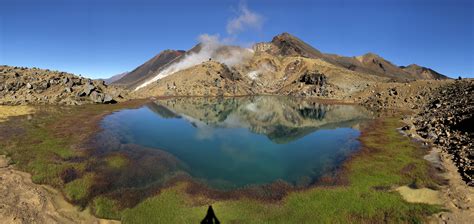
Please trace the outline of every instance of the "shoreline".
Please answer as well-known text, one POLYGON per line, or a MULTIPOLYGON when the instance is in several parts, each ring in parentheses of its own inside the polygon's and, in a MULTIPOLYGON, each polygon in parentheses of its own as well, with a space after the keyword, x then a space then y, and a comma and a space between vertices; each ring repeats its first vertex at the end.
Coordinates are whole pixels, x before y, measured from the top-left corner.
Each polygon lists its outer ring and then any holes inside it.
MULTIPOLYGON (((423 157, 438 171, 436 174, 445 181, 436 191, 443 202, 442 206, 449 210, 432 215, 429 220, 430 223, 468 223, 474 220, 474 188, 468 186, 459 173, 452 159, 452 155, 431 144, 421 137, 418 134, 414 129, 404 130, 399 131, 413 140, 428 145, 429 149, 428 153, 423 157)), ((408 117, 401 119, 404 124, 409 125, 413 125, 411 115, 408 117)))
POLYGON ((447 185, 442 185, 440 190, 442 199, 445 200, 443 206, 449 210, 449 211, 439 213, 435 216, 438 222, 436 223, 468 223, 474 220, 474 201, 472 197, 474 196, 474 188, 468 186, 462 179, 458 172, 456 167, 450 157, 450 155, 436 147, 432 147, 432 151, 440 160, 440 164, 443 169, 440 174, 447 182, 447 185))

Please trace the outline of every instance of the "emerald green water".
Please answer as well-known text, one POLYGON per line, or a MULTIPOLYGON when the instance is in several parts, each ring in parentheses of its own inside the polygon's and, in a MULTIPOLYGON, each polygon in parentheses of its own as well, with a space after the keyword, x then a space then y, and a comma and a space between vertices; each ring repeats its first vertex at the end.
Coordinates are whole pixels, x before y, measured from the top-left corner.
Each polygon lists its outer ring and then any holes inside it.
MULTIPOLYGON (((155 162, 141 161, 148 157, 132 156, 137 164, 137 169, 144 169, 147 179, 136 181, 135 185, 152 183, 155 179, 163 180, 165 176, 184 173, 194 179, 216 188, 231 189, 252 185, 271 183, 278 180, 283 180, 294 185, 303 186, 311 184, 324 174, 333 171, 352 153, 359 147, 358 139, 359 134, 358 125, 368 119, 370 113, 363 108, 351 105, 329 105, 312 102, 299 98, 262 96, 258 97, 232 98, 176 98, 155 101, 137 109, 127 109, 106 116, 101 123, 103 130, 100 137, 115 140, 114 147, 118 148, 131 145, 145 148, 149 151, 157 150, 162 154, 149 154, 153 157, 166 156, 165 160, 156 159, 155 162)), ((129 151, 133 151, 135 147, 124 147, 129 151)))

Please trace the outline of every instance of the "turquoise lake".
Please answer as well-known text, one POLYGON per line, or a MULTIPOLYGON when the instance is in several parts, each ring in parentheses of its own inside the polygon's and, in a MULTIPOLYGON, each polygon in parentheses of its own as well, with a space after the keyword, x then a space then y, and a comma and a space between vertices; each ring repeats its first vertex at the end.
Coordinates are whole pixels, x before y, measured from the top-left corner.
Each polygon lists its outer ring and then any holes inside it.
MULTIPOLYGON (((299 98, 264 96, 256 97, 222 98, 173 98, 154 101, 139 108, 122 110, 106 116, 101 123, 103 130, 99 137, 115 140, 111 149, 120 148, 130 151, 135 149, 129 145, 146 148, 155 157, 166 155, 165 161, 159 159, 142 163, 147 165, 139 169, 156 170, 155 165, 161 168, 153 174, 147 174, 143 180, 137 180, 136 184, 146 185, 177 173, 185 173, 195 180, 219 189, 233 189, 247 186, 265 184, 282 180, 294 185, 303 186, 313 184, 323 175, 333 171, 350 155, 357 150, 360 145, 358 138, 360 134, 359 126, 370 118, 370 113, 362 107, 350 105, 324 104, 299 98), (155 155, 154 150, 161 152, 155 155)), ((136 160, 142 159, 145 157, 135 156, 136 160)), ((140 161, 134 161, 139 165, 140 161)))

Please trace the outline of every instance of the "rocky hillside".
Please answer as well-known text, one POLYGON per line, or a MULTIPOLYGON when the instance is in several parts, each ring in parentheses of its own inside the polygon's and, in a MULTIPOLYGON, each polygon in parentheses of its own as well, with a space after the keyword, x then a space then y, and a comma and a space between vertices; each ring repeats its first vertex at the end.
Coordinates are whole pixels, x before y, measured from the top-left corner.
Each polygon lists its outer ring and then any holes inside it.
POLYGON ((163 78, 149 85, 148 87, 138 90, 135 94, 142 97, 155 96, 227 96, 250 95, 255 94, 248 82, 244 81, 248 77, 243 77, 242 75, 224 64, 218 62, 210 61, 193 67, 185 69, 163 78))
POLYGON ((104 81, 95 80, 79 77, 69 73, 32 68, 4 66, 0 66, 0 104, 18 105, 21 104, 50 104, 77 105, 91 103, 114 103, 124 101, 128 96, 128 92, 120 88, 105 85, 104 81))
POLYGON ((186 52, 178 50, 177 51, 173 50, 165 50, 138 67, 121 78, 113 82, 114 85, 124 86, 124 87, 132 89, 139 85, 141 83, 153 77, 153 75, 162 70, 165 65, 167 65, 183 56, 186 52))
POLYGON ((139 67, 132 72, 115 83, 129 83, 126 87, 133 89, 140 85, 139 95, 145 97, 163 95, 186 95, 201 96, 270 94, 302 96, 314 96, 327 98, 344 99, 376 83, 394 82, 399 83, 423 79, 442 79, 446 77, 430 69, 413 65, 406 67, 400 67, 375 54, 371 53, 356 57, 347 57, 323 53, 298 38, 286 33, 274 37, 270 42, 254 44, 252 51, 239 47, 205 43, 199 44, 181 56, 172 57, 161 61, 157 59, 162 55, 175 54, 173 51, 165 52, 139 67), (220 73, 224 70, 231 70, 235 77, 240 78, 229 80, 220 75, 213 76, 220 73), (208 59, 223 65, 218 66, 212 63, 208 63, 208 59))
POLYGON ((357 102, 367 107, 377 110, 383 110, 387 108, 416 111, 419 111, 426 103, 435 98, 433 92, 437 90, 440 87, 448 84, 454 82, 453 80, 418 80, 407 83, 391 82, 383 83, 385 82, 376 83, 369 85, 362 91, 356 93, 345 99, 357 102))
POLYGON ((301 57, 274 57, 264 52, 258 52, 246 64, 230 67, 225 64, 214 61, 208 61, 172 74, 134 92, 142 97, 159 96, 165 95, 170 96, 224 96, 269 94, 278 95, 313 96, 332 98, 340 98, 348 96, 367 87, 368 84, 384 81, 386 79, 340 68, 321 60, 301 57))
POLYGON ((463 178, 470 186, 474 186, 474 86, 474 80, 463 80, 454 82, 448 85, 443 86, 434 91, 433 97, 413 120, 414 126, 408 126, 404 128, 415 130, 418 135, 425 140, 434 144, 450 154, 459 171, 463 178))
POLYGON ((426 73, 427 68, 422 69, 403 69, 406 67, 400 67, 374 53, 368 53, 361 56, 351 57, 340 56, 335 54, 326 54, 321 52, 293 35, 287 33, 283 33, 273 38, 273 40, 269 43, 260 43, 255 46, 254 49, 267 52, 269 54, 287 57, 288 56, 299 56, 309 58, 320 59, 339 67, 362 73, 370 74, 388 78, 394 81, 411 81, 421 79, 445 79, 447 77, 432 70, 426 73))

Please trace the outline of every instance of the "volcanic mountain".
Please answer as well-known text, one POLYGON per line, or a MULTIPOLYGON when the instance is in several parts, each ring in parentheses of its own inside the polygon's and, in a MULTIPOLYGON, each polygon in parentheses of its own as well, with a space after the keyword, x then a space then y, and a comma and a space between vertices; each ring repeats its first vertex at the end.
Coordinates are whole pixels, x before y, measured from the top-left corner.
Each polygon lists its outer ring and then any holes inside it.
POLYGON ((178 50, 165 50, 152 58, 132 71, 128 73, 118 80, 114 81, 113 84, 127 87, 128 88, 133 88, 145 81, 153 77, 155 73, 160 71, 161 69, 170 64, 184 55, 186 51, 178 50))
POLYGON ((423 79, 443 79, 448 78, 428 68, 415 65, 405 66, 398 66, 383 58, 373 53, 368 53, 361 56, 349 57, 323 53, 300 39, 288 33, 283 33, 274 37, 270 42, 258 43, 250 49, 243 48, 236 46, 228 46, 213 42, 209 43, 205 42, 199 44, 187 51, 180 51, 166 50, 156 56, 112 84, 125 86, 143 97, 161 95, 210 96, 223 95, 227 96, 265 94, 330 97, 334 98, 345 97, 370 85, 377 82, 405 82, 423 79))

